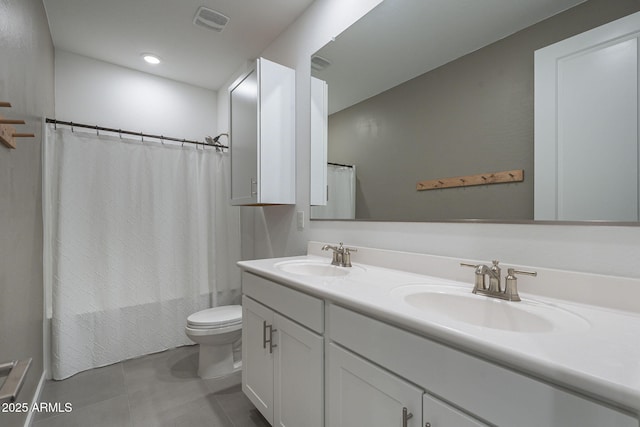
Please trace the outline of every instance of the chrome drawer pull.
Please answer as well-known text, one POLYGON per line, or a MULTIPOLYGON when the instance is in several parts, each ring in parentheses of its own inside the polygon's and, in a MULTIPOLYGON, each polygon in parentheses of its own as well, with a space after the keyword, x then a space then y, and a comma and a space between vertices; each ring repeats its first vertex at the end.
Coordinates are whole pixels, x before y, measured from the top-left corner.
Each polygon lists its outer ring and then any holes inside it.
POLYGON ((263 349, 266 349, 267 340, 266 338, 266 334, 267 324, 266 320, 264 321, 263 322, 263 349))
POLYGON ((403 407, 402 412, 402 427, 407 427, 408 425, 408 420, 412 418, 413 416, 413 414, 408 412, 408 409, 405 407, 403 407))
POLYGON ((275 329, 273 329, 273 325, 267 325, 267 321, 263 321, 263 349, 266 349, 267 342, 269 345, 269 353, 273 354, 273 349, 277 347, 277 345, 273 344, 273 333, 278 331, 275 329), (269 337, 267 340, 267 328, 269 331, 269 337))
POLYGON ((269 335, 269 341, 268 341, 270 346, 269 351, 271 355, 273 353, 273 349, 277 347, 278 346, 273 343, 273 333, 278 331, 275 329, 273 329, 273 325, 269 325, 268 327, 270 332, 269 335))

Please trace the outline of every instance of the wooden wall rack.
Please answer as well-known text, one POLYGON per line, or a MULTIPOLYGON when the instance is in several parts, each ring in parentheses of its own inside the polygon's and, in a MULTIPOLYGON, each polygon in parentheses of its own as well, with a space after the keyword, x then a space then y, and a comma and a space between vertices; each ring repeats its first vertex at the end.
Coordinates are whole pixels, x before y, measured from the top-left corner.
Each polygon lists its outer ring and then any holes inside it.
MULTIPOLYGON (((6 119, 0 116, 0 142, 12 150, 16 148, 15 138, 26 137, 35 137, 35 134, 31 133, 18 133, 13 125, 23 125, 25 124, 24 120, 6 119)), ((11 104, 8 102, 0 101, 0 107, 11 108, 11 104)))
POLYGON ((473 175, 462 176, 421 181, 417 183, 416 190, 419 191, 460 187, 495 184, 502 183, 520 182, 524 180, 524 170, 513 170, 473 175))

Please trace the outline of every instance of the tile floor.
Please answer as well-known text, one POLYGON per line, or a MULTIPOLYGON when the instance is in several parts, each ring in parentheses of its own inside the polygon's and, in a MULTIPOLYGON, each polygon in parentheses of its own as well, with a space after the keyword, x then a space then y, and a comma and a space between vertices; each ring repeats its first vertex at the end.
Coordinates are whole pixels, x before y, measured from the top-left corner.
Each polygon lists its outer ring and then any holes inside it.
POLYGON ((63 381, 49 381, 45 384, 41 397, 41 402, 71 403, 73 410, 67 413, 38 413, 34 418, 33 427, 163 427, 167 426, 194 427, 265 427, 269 425, 243 394, 239 385, 239 376, 223 380, 202 380, 196 376, 198 352, 198 346, 187 346, 83 372, 63 381))

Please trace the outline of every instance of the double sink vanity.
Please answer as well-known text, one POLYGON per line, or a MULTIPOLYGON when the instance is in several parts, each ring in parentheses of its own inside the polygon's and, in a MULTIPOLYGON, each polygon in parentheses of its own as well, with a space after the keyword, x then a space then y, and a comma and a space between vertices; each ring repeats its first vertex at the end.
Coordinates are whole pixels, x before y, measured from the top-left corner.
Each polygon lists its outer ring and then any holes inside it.
POLYGON ((243 391, 272 425, 349 427, 364 426, 464 427, 469 426, 639 426, 640 402, 640 349, 639 280, 539 269, 535 278, 530 268, 511 267, 507 274, 500 274, 500 265, 442 257, 354 247, 348 264, 336 248, 310 241, 306 256, 240 262, 243 284, 243 391), (507 281, 512 289, 519 285, 521 302, 504 298, 507 281), (592 292, 599 287, 602 293, 618 293, 616 298, 603 297, 592 292), (476 270, 460 267, 460 263, 474 266, 476 270), (497 291, 500 299, 485 295, 497 291), (530 274, 514 276, 517 271, 530 274))

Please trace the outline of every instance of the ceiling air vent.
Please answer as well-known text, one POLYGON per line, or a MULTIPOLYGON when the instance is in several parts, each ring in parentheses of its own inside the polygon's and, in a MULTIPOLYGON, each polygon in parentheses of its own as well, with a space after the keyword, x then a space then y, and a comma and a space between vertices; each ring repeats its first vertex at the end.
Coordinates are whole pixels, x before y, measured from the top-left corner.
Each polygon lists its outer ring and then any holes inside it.
POLYGON ((326 68, 331 65, 331 62, 327 59, 317 55, 313 55, 311 59, 311 68, 316 71, 320 71, 326 68))
POLYGON ((228 17, 214 10, 207 8, 203 6, 199 8, 194 18, 193 22, 194 24, 217 32, 221 32, 229 21, 228 17))

